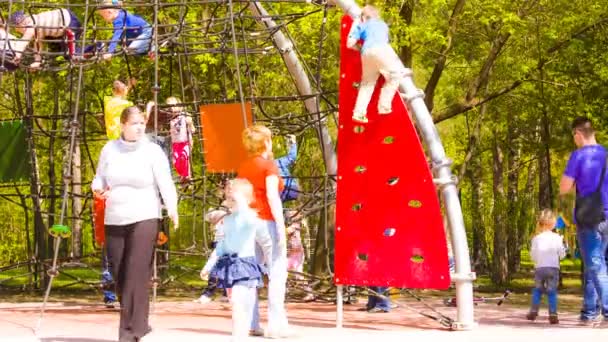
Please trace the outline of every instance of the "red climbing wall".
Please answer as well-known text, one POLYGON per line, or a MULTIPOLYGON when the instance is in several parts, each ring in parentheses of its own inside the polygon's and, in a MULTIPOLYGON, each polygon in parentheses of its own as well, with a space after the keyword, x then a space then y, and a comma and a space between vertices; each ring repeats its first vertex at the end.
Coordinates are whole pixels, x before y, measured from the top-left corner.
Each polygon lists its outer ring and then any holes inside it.
POLYGON ((345 43, 352 21, 348 15, 342 18, 339 108, 338 158, 338 176, 335 247, 335 280, 336 284, 446 289, 450 284, 446 241, 438 199, 430 170, 420 142, 403 101, 397 95, 393 100, 393 112, 389 115, 378 115, 376 107, 382 80, 377 86, 368 109, 369 124, 355 124, 351 119, 358 90, 354 85, 360 81, 361 68, 359 52, 346 48, 345 43))

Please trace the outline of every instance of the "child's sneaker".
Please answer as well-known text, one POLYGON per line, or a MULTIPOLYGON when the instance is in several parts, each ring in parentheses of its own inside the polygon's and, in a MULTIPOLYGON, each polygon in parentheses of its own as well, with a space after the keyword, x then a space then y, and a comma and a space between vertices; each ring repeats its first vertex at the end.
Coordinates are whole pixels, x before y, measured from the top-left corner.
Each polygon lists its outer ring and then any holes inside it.
POLYGON ((211 302, 212 300, 211 298, 205 295, 202 295, 197 299, 193 301, 196 302, 200 304, 207 304, 211 302))
POLYGON ((538 313, 533 311, 531 311, 526 315, 526 319, 531 321, 535 321, 538 315, 538 313))
POLYGON ((281 339, 293 337, 295 335, 293 331, 291 329, 287 328, 288 329, 283 329, 279 331, 265 331, 265 333, 264 337, 268 339, 281 339))
POLYGON ((365 114, 358 113, 354 113, 352 117, 353 121, 360 123, 368 123, 368 120, 365 114))
POLYGON ((579 321, 581 325, 592 327, 598 327, 601 323, 603 319, 602 315, 597 315, 596 317, 592 318, 585 318, 581 317, 579 321))
POLYGON ((558 315, 555 313, 551 313, 549 316, 549 320, 550 324, 558 324, 559 322, 558 315))
POLYGON ((392 113, 392 109, 390 107, 386 107, 380 106, 382 107, 378 107, 378 114, 381 115, 387 115, 391 113, 392 113))
POLYGON ((260 328, 256 329, 253 329, 249 330, 249 336, 257 337, 261 337, 264 336, 264 330, 260 328))

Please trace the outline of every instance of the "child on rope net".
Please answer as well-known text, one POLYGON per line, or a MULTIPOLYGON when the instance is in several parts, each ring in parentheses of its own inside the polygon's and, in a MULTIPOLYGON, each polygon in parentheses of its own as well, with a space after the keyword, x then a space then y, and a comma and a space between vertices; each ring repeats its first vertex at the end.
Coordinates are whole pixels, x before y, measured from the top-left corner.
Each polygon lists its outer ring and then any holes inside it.
POLYGON ((271 266, 272 258, 272 240, 269 232, 265 224, 249 206, 254 199, 253 186, 246 179, 238 178, 229 182, 226 191, 226 199, 225 204, 231 213, 223 218, 223 230, 224 236, 212 253, 207 263, 200 273, 202 279, 215 278, 219 288, 232 289, 230 297, 232 308, 232 341, 247 341, 250 333, 249 329, 252 321, 257 288, 263 286, 263 281, 262 277, 265 270, 258 262, 256 256, 256 243, 261 250, 267 267, 271 266))
POLYGON ((101 0, 101 7, 97 10, 99 14, 107 23, 112 23, 114 31, 107 52, 101 57, 105 60, 110 60, 115 52, 118 44, 124 37, 127 52, 133 53, 139 55, 144 55, 150 53, 150 56, 153 56, 152 38, 153 32, 153 27, 141 17, 131 13, 122 8, 122 1, 112 0, 101 0))
POLYGON ((347 47, 353 49, 361 51, 361 57, 362 75, 352 119, 356 122, 363 123, 368 123, 367 108, 372 96, 377 79, 381 74, 385 79, 385 83, 382 87, 378 103, 378 114, 383 115, 390 114, 392 110, 392 101, 400 81, 405 76, 405 69, 398 56, 389 43, 389 30, 387 24, 380 18, 378 8, 367 4, 362 10, 360 18, 355 18, 347 39, 347 47), (359 40, 363 40, 362 46, 358 45, 359 40))
POLYGON ((191 178, 190 157, 193 140, 192 139, 192 135, 195 131, 195 129, 192 118, 188 113, 184 112, 183 107, 179 106, 181 102, 177 97, 168 97, 165 104, 170 105, 171 118, 169 123, 170 127, 170 133, 172 148, 172 161, 175 169, 179 176, 182 183, 186 182, 191 178))
POLYGON ((133 106, 132 102, 126 99, 130 89, 135 84, 136 80, 131 79, 128 86, 119 80, 113 81, 112 92, 112 96, 104 96, 104 118, 108 140, 114 140, 120 138, 120 119, 122 111, 126 108, 133 106))
MULTIPOLYGON (((12 13, 9 18, 9 25, 22 35, 21 42, 28 46, 30 41, 34 40, 34 61, 29 67, 33 69, 37 69, 41 67, 41 60, 42 42, 46 41, 52 52, 62 52, 67 59, 71 59, 76 53, 76 43, 80 38, 82 31, 82 26, 79 20, 72 11, 64 8, 60 8, 43 12, 37 14, 27 15, 22 11, 17 11, 12 13)), ((15 60, 18 64, 23 55, 22 50, 16 51, 15 60)))
MULTIPOLYGON (((214 231, 214 240, 212 244, 212 248, 215 249, 218 243, 222 240, 224 235, 223 230, 223 219, 228 213, 227 211, 219 209, 214 210, 210 210, 205 216, 205 220, 211 224, 214 231)), ((217 289, 217 279, 209 277, 208 281, 208 285, 203 292, 199 298, 194 301, 201 304, 206 304, 212 301, 213 295, 217 289)), ((225 289, 224 291, 224 297, 227 297, 225 289)))
POLYGON ((17 52, 23 53, 28 44, 27 42, 22 42, 12 34, 8 33, 4 27, 6 23, 0 18, 0 60, 1 66, 5 69, 2 71, 14 71, 18 69, 18 61, 15 60, 17 52))
POLYGON ((532 292, 532 301, 530 310, 526 317, 527 319, 532 321, 536 320, 543 292, 547 295, 549 307, 549 320, 550 324, 559 324, 557 309, 557 290, 559 279, 560 259, 564 258, 565 252, 563 238, 559 235, 551 231, 555 225, 556 219, 554 212, 549 209, 543 209, 539 215, 537 222, 536 234, 532 240, 530 254, 535 266, 535 286, 532 292))
POLYGON ((299 192, 299 187, 298 180, 291 176, 291 172, 290 169, 296 161, 298 152, 297 147, 297 143, 295 135, 286 135, 287 153, 286 155, 275 160, 275 162, 279 170, 279 174, 283 179, 285 183, 285 187, 281 193, 281 201, 286 202, 297 199, 299 192))
POLYGON ((286 229, 287 237, 287 247, 288 271, 297 272, 295 279, 304 285, 303 289, 306 293, 302 300, 307 301, 311 301, 315 299, 312 289, 308 284, 303 274, 303 269, 305 261, 305 251, 301 235, 302 229, 307 229, 307 221, 302 215, 295 210, 290 210, 286 212, 287 221, 290 223, 286 229))
POLYGON ((146 134, 150 140, 154 142, 160 146, 168 157, 171 154, 168 142, 169 137, 166 136, 166 131, 164 128, 170 121, 172 114, 169 110, 159 108, 154 101, 149 101, 146 106, 145 116, 146 126, 146 134))

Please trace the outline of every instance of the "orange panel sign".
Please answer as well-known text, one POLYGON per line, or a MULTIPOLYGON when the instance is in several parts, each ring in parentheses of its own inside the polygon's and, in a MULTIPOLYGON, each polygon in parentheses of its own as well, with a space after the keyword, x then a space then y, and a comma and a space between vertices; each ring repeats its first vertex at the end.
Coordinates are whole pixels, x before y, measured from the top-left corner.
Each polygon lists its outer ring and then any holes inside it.
POLYGON ((252 124, 251 103, 245 103, 246 114, 244 119, 240 102, 233 104, 222 104, 202 105, 200 108, 203 138, 203 148, 207 172, 216 173, 224 173, 235 172, 239 165, 247 158, 247 154, 243 146, 241 136, 244 129, 252 124))

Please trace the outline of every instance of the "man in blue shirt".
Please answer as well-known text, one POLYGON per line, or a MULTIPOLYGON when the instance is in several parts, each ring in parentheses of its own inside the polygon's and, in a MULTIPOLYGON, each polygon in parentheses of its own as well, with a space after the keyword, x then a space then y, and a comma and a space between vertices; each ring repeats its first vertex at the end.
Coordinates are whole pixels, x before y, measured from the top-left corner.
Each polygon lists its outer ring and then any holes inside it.
MULTIPOLYGON (((604 221, 598 224, 591 226, 577 222, 575 213, 575 221, 577 228, 577 238, 584 266, 584 296, 580 319, 584 323, 594 323, 600 318, 599 314, 603 313, 605 320, 608 315, 608 276, 605 256, 608 244, 608 221, 604 221), (598 308, 598 297, 601 308, 598 308)), ((577 197, 586 197, 595 192, 600 185, 601 177, 605 177, 605 169, 607 154, 606 149, 596 142, 594 130, 590 120, 585 117, 577 117, 572 124, 572 132, 577 149, 571 154, 560 183, 560 196, 571 192, 576 188, 577 197)), ((606 217, 608 217, 608 181, 604 180, 600 189, 602 202, 597 204, 603 206, 606 217)))
POLYGON ((107 52, 103 56, 103 60, 110 60, 116 50, 118 44, 124 36, 128 51, 140 55, 146 54, 149 52, 153 52, 151 47, 153 31, 152 26, 139 16, 132 14, 125 10, 118 7, 121 4, 115 0, 106 0, 102 4, 113 7, 102 7, 97 10, 100 15, 107 23, 112 23, 114 30, 107 52))
POLYGON ((361 51, 362 75, 358 94, 353 114, 353 120, 362 123, 367 123, 367 107, 371 99, 376 82, 381 74, 386 81, 381 91, 378 104, 378 114, 390 114, 392 110, 392 101, 401 79, 405 73, 405 69, 399 58, 389 43, 389 33, 387 24, 379 18, 379 11, 373 6, 368 5, 363 8, 360 18, 355 18, 347 39, 347 47, 361 51), (359 48, 358 44, 359 40, 363 40, 363 45, 359 48))

